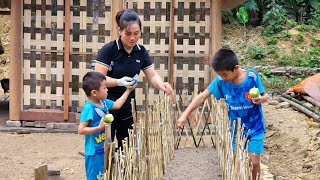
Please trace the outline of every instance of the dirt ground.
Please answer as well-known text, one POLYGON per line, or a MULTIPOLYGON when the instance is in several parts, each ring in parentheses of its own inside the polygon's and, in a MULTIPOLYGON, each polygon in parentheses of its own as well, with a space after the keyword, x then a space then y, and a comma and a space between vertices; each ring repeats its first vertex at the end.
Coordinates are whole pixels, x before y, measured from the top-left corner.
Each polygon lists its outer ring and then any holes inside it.
MULTIPOLYGON (((316 135, 320 130, 318 124, 311 127, 307 123, 309 119, 304 115, 290 108, 276 109, 276 106, 264 104, 264 110, 267 128, 265 148, 265 153, 262 157, 262 162, 269 167, 269 173, 273 174, 273 179, 280 180, 311 180, 320 179, 320 142, 316 135)), ((44 164, 48 165, 49 169, 61 169, 61 178, 67 180, 76 179, 85 179, 84 164, 84 159, 78 152, 83 151, 83 137, 77 134, 47 133, 38 133, 24 134, 0 132, 0 180, 26 180, 33 179, 34 168, 44 164)), ((215 149, 211 148, 189 148, 187 149, 180 149, 175 151, 174 158, 168 165, 163 179, 170 180, 188 179, 193 180, 220 179, 221 175, 219 170, 217 157, 215 149)))

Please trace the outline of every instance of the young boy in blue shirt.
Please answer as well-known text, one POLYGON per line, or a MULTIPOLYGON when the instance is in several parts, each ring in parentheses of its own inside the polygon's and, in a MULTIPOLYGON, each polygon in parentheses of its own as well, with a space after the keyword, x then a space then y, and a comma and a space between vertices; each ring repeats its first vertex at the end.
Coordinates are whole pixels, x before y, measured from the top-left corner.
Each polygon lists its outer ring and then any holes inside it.
POLYGON ((127 88, 123 95, 114 102, 114 101, 107 99, 108 90, 106 87, 106 77, 102 73, 94 71, 90 71, 83 77, 82 86, 88 99, 85 103, 82 109, 80 118, 80 122, 78 128, 78 132, 80 135, 84 135, 85 141, 85 164, 86 174, 87 180, 96 180, 100 177, 103 177, 104 163, 104 155, 105 127, 105 123, 103 120, 104 115, 110 110, 115 110, 120 109, 126 100, 128 96, 135 86, 131 86, 127 88))
MULTIPOLYGON (((267 102, 269 95, 266 93, 259 76, 255 71, 240 68, 236 54, 232 50, 223 48, 218 50, 214 56, 211 64, 214 70, 218 75, 202 93, 195 97, 195 98, 183 113, 177 122, 177 127, 182 128, 190 113, 198 107, 212 94, 213 94, 216 99, 224 98, 228 107, 228 115, 231 122, 241 117, 241 123, 245 125, 244 133, 248 136, 249 142, 248 147, 250 163, 251 162, 253 166, 252 175, 255 180, 260 174, 260 156, 264 149, 264 133, 265 129, 264 120, 261 103, 267 102), (249 94, 249 90, 254 87, 259 88, 260 95, 255 98, 251 98, 249 94), (250 134, 247 133, 250 128, 250 134)), ((235 148, 235 142, 233 142, 233 148, 235 148)))

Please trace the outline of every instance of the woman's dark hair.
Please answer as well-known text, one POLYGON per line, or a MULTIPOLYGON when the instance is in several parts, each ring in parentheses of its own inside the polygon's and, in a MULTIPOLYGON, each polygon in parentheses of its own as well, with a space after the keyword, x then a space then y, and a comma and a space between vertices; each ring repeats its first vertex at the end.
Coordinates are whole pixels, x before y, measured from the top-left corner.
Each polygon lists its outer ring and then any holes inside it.
POLYGON ((134 23, 138 23, 138 24, 141 30, 141 22, 139 17, 137 13, 134 11, 130 9, 123 9, 116 14, 116 18, 115 18, 119 28, 120 28, 121 31, 130 25, 134 23))
POLYGON ((88 98, 91 94, 91 91, 94 90, 99 90, 101 83, 104 80, 106 80, 106 76, 101 73, 96 71, 90 71, 83 77, 82 84, 82 88, 85 92, 85 93, 88 98))
POLYGON ((232 50, 224 48, 220 48, 215 54, 213 58, 211 63, 212 67, 215 71, 221 71, 226 70, 233 71, 236 65, 238 65, 238 59, 236 55, 232 50))

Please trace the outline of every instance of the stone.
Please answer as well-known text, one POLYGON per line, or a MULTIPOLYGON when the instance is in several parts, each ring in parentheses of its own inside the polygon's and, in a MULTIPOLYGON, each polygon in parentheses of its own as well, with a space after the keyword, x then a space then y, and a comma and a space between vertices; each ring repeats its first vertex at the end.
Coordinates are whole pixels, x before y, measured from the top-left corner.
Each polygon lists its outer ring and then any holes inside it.
POLYGON ((19 121, 8 120, 7 122, 6 120, 6 126, 11 127, 21 127, 21 122, 19 121))
POLYGON ((278 105, 279 103, 279 101, 275 100, 271 100, 267 102, 270 104, 268 105, 278 105))
POLYGON ((289 108, 290 106, 291 105, 287 102, 281 102, 283 103, 279 103, 276 107, 277 109, 282 108, 289 108))

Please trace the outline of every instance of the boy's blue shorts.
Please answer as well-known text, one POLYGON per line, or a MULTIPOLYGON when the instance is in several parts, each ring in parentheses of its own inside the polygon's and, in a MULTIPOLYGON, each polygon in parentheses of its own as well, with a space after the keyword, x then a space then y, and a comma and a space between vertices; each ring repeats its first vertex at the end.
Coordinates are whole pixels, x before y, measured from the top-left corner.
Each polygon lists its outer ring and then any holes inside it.
POLYGON ((94 155, 85 155, 85 164, 86 174, 87 180, 96 180, 98 179, 98 175, 103 177, 104 173, 103 174, 104 166, 104 154, 103 152, 101 153, 97 153, 94 155))
MULTIPOLYGON (((252 153, 261 154, 264 152, 264 133, 259 133, 261 134, 258 134, 250 138, 248 147, 248 152, 252 153)), ((233 149, 234 150, 235 150, 236 144, 236 137, 235 135, 232 143, 233 149)))

